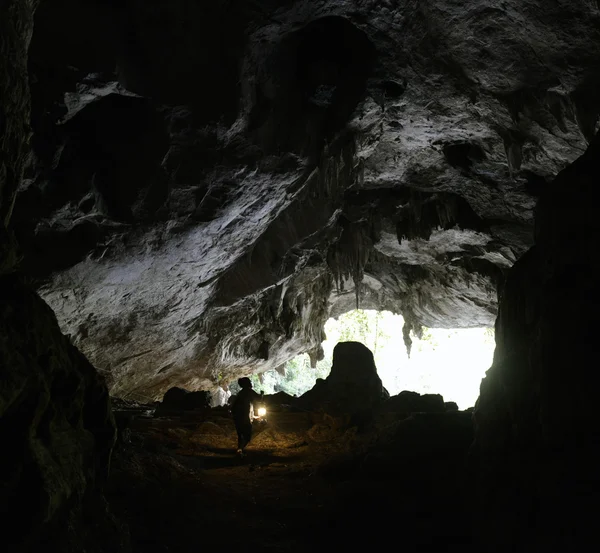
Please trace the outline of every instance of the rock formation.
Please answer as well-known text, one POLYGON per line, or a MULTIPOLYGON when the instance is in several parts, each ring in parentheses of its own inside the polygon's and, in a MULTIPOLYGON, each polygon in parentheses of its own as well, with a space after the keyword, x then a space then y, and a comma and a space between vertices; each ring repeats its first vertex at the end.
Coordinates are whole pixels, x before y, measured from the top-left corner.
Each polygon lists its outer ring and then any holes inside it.
POLYGON ((31 551, 52 542, 60 551, 119 551, 125 538, 119 525, 113 520, 101 495, 101 489, 108 475, 111 453, 116 434, 107 388, 103 380, 85 358, 60 331, 54 315, 48 306, 16 276, 5 275, 0 280, 0 439, 3 443, 0 482, 0 500, 3 529, 2 542, 9 551, 31 551), (91 517, 97 522, 92 526, 83 525, 91 517))
POLYGON ((32 31, 34 2, 23 0, 10 0, 0 5, 0 361, 0 442, 2 446, 0 465, 0 517, 2 521, 2 548, 7 551, 26 552, 48 548, 68 552, 127 551, 126 533, 111 515, 100 491, 108 475, 111 452, 115 437, 115 429, 107 387, 95 369, 61 332, 53 312, 31 288, 17 268, 20 255, 9 225, 13 207, 14 196, 22 176, 29 137, 29 88, 27 80, 27 50, 32 31), (88 520, 95 520, 95 525, 85 525, 88 520))
POLYGON ((480 465, 481 491, 488 519, 490 512, 510 512, 515 535, 505 534, 501 528, 486 526, 484 531, 493 534, 491 551, 506 551, 507 542, 534 543, 540 549, 551 546, 568 550, 592 540, 594 509, 587 508, 588 500, 600 492, 595 468, 600 458, 598 418, 595 401, 599 378, 594 368, 597 352, 595 332, 600 304, 598 281, 598 260, 595 250, 600 231, 596 210, 600 196, 600 135, 596 135, 585 154, 557 176, 539 202, 536 220, 536 244, 517 263, 508 277, 496 327, 497 346, 493 364, 483 382, 474 414, 476 441, 473 453, 480 465))
POLYGON ((32 152, 16 203, 13 224, 26 255, 24 265, 57 315, 61 328, 104 374, 114 395, 142 400, 159 399, 170 386, 207 389, 247 372, 276 368, 301 351, 317 356, 325 319, 356 306, 389 309, 405 315, 405 342, 422 326, 470 327, 493 324, 503 273, 532 245, 533 204, 554 175, 582 154, 597 121, 598 9, 594 2, 529 2, 526 8, 514 0, 497 7, 481 0, 462 2, 296 2, 203 6, 180 0, 160 6, 138 2, 120 5, 66 0, 58 8, 44 1, 37 12, 29 62, 32 97, 32 152))
POLYGON ((369 413, 372 414, 390 395, 385 389, 377 372, 372 352, 365 346, 358 342, 339 342, 333 350, 333 362, 330 373, 326 379, 317 381, 315 386, 295 401, 294 405, 307 409, 325 409, 327 413, 339 414, 346 413, 360 417, 369 413))
POLYGON ((203 391, 190 392, 180 388, 175 387, 168 390, 163 399, 156 409, 156 416, 168 415, 172 413, 179 414, 186 411, 192 411, 196 409, 205 410, 211 408, 211 393, 203 391))
MULTIPOLYGON (((45 541, 67 551, 117 551, 124 546, 99 493, 115 435, 106 386, 114 396, 151 402, 173 387, 211 390, 244 374, 279 367, 301 351, 318 360, 325 319, 357 306, 402 312, 406 346, 421 327, 469 327, 496 324, 498 347, 474 413, 475 439, 469 460, 476 471, 482 549, 487 551, 578 550, 588 543, 597 512, 583 509, 597 495, 598 427, 594 396, 597 380, 591 365, 596 357, 597 266, 600 80, 600 4, 594 0, 468 0, 192 2, 4 0, 0 5, 0 432, 3 447, 1 501, 14 551, 36 550, 45 541), (99 521, 95 527, 81 525, 83 519, 99 521), (15 499, 27 498, 25 513, 15 499)), ((399 425, 408 434, 426 420, 432 435, 440 436, 434 419, 465 421, 465 414, 441 413, 399 425)))

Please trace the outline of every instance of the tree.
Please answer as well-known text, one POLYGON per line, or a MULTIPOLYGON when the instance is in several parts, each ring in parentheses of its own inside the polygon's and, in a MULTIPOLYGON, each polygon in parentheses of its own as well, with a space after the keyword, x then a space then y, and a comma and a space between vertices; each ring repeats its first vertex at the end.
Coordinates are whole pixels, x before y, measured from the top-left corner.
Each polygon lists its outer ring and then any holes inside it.
POLYGON ((439 342, 432 332, 431 328, 422 327, 422 335, 420 339, 413 337, 413 340, 417 342, 417 351, 421 352, 422 351, 427 350, 436 351, 439 346, 439 342))
MULTIPOLYGON (((315 385, 317 378, 326 378, 331 370, 334 346, 341 341, 360 341, 372 350, 379 374, 388 390, 392 395, 408 388, 423 393, 430 391, 450 394, 450 399, 454 399, 463 405, 474 401, 466 390, 462 396, 455 386, 458 378, 448 379, 448 372, 438 368, 452 366, 454 358, 449 355, 448 345, 465 332, 470 332, 469 338, 475 347, 480 339, 483 347, 477 351, 492 351, 494 344, 494 329, 466 330, 431 329, 423 327, 421 340, 413 335, 415 356, 409 360, 404 349, 402 337, 403 318, 388 312, 357 310, 343 314, 338 318, 327 321, 325 328, 327 339, 323 344, 324 358, 318 362, 316 369, 311 368, 308 355, 304 354, 289 361, 286 365, 285 377, 276 371, 264 372, 260 379, 256 374, 252 378, 254 388, 269 394, 281 391, 298 396, 309 390, 315 385)), ((481 364, 486 368, 490 365, 484 360, 481 364)), ((478 385, 474 389, 475 398, 478 391, 478 385)), ((461 382, 461 390, 465 389, 461 382)))
POLYGON ((494 327, 489 327, 484 329, 484 339, 485 343, 495 343, 495 331, 494 327))

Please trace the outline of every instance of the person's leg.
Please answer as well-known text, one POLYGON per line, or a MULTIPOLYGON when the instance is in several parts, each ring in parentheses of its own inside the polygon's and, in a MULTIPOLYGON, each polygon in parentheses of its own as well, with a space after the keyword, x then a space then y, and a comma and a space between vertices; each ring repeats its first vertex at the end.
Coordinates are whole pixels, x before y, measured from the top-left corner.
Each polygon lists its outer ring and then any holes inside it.
POLYGON ((234 419, 234 422, 237 434, 237 455, 241 455, 246 443, 245 439, 244 426, 243 421, 237 420, 234 419))
POLYGON ((240 447, 243 453, 245 448, 251 440, 252 424, 249 422, 245 422, 240 430, 241 430, 241 436, 240 447))
POLYGON ((251 421, 248 425, 247 430, 247 441, 246 445, 251 442, 252 437, 252 433, 253 425, 251 421))

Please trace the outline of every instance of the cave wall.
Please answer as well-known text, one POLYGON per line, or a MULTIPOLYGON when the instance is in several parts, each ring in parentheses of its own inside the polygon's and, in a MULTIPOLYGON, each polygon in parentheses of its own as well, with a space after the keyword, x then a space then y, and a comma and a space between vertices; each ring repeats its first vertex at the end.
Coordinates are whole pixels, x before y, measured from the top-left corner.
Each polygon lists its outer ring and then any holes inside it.
POLYGON ((34 551, 50 542, 62 551, 120 551, 126 548, 126 535, 111 515, 100 491, 108 475, 111 453, 116 435, 107 387, 95 369, 61 332, 53 312, 18 274, 0 277, 0 439, 2 443, 0 501, 4 531, 1 542, 11 551, 34 551))
POLYGON ((553 176, 582 154, 598 118, 598 7, 592 2, 507 2, 498 8, 483 0, 438 2, 314 1, 243 3, 234 9, 189 1, 124 3, 64 0, 57 4, 43 3, 37 13, 28 67, 32 94, 32 147, 11 220, 24 252, 23 268, 57 315, 60 327, 106 377, 112 393, 144 400, 159 398, 171 383, 190 388, 214 387, 225 378, 276 368, 300 352, 318 352, 324 319, 356 306, 392 309, 409 321, 403 334, 407 343, 421 325, 446 328, 492 325, 497 313, 497 293, 507 270, 533 243, 533 206, 553 176))
POLYGON ((37 2, 11 0, 0 5, 0 215, 0 441, 3 445, 0 460, 0 515, 3 531, 0 539, 3 550, 18 552, 35 551, 49 546, 66 552, 95 551, 120 551, 128 549, 125 534, 110 514, 100 491, 108 473, 115 429, 106 385, 92 366, 61 332, 53 312, 31 287, 29 281, 19 270, 18 263, 21 257, 12 233, 8 230, 15 194, 22 177, 31 137, 29 88, 27 67, 28 49, 33 27, 33 15, 37 2))
POLYGON ((11 216, 16 192, 22 177, 23 167, 27 153, 27 142, 30 137, 29 117, 30 113, 30 99, 28 83, 26 78, 28 57, 27 53, 33 28, 34 2, 22 2, 14 0, 2 3, 0 45, 3 56, 0 61, 0 90, 3 100, 0 109, 0 136, 2 136, 2 150, 3 154, 0 164, 0 227, 2 233, 2 264, 0 268, 3 273, 10 271, 16 260, 13 248, 15 243, 8 238, 6 228, 11 216))
POLYGON ((596 135, 584 155, 557 176, 537 206, 535 245, 515 265, 509 273, 496 324, 496 348, 493 365, 487 372, 474 413, 476 436, 474 455, 478 456, 480 494, 487 515, 482 530, 490 535, 490 551, 525 551, 550 549, 575 550, 591 540, 598 511, 594 499, 600 491, 596 469, 600 460, 600 435, 596 396, 600 382, 597 370, 598 342, 596 335, 600 305, 597 246, 600 233, 597 210, 600 191, 600 136, 596 135))
POLYGON ((36 2, 9 0, 0 3, 0 220, 0 438, 3 444, 1 501, 9 546, 26 552, 53 538, 67 551, 120 550, 120 538, 98 491, 108 468, 114 430, 105 383, 60 330, 54 315, 16 270, 20 255, 7 223, 18 232, 25 255, 23 266, 58 314, 60 325, 110 377, 114 392, 157 395, 169 385, 217 383, 221 373, 276 367, 299 351, 318 347, 323 323, 336 303, 340 282, 359 287, 358 297, 384 289, 415 326, 426 321, 457 324, 456 311, 468 305, 481 323, 494 317, 493 286, 521 254, 502 291, 494 364, 483 382, 475 416, 482 530, 492 551, 569 548, 575 539, 585 544, 590 513, 580 509, 597 490, 598 433, 594 393, 598 383, 592 364, 596 354, 598 153, 598 5, 594 2, 506 2, 500 7, 484 2, 404 2, 401 9, 369 2, 275 3, 227 17, 222 7, 197 7, 190 18, 190 2, 131 3, 133 12, 102 11, 97 3, 44 2, 34 37, 40 40, 28 61, 36 2), (304 88, 299 91, 288 61, 300 53, 304 88), (331 36, 351 41, 349 64, 331 36), (535 244, 530 251, 534 200, 539 196, 535 244), (225 61, 205 57, 225 41, 225 61), (326 50, 322 59, 307 45, 315 38, 326 50), (133 26, 138 41, 123 40, 133 26), (243 38, 229 43, 227 28, 243 38), (82 522, 92 517, 98 525, 85 529, 82 522), (203 32, 185 22, 201 20, 203 32), (446 298, 432 295, 442 284, 446 298), (30 83, 33 93, 30 130, 30 83))

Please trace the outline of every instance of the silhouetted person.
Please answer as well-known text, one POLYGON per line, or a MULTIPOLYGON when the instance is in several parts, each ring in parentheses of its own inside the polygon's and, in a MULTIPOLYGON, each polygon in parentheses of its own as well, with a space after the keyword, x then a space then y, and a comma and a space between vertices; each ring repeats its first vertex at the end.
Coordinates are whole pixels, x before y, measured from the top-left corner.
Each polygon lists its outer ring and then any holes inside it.
POLYGON ((252 436, 252 426, 254 418, 255 404, 262 401, 263 396, 262 392, 260 395, 253 390, 251 382, 249 378, 245 377, 238 380, 238 384, 241 389, 233 401, 231 406, 231 410, 238 437, 238 445, 237 454, 243 457, 245 448, 250 441, 252 436))

